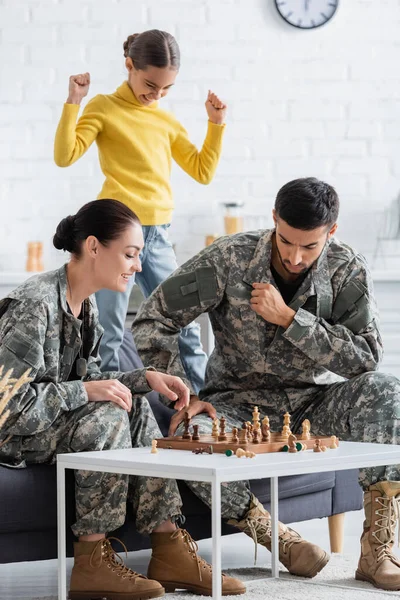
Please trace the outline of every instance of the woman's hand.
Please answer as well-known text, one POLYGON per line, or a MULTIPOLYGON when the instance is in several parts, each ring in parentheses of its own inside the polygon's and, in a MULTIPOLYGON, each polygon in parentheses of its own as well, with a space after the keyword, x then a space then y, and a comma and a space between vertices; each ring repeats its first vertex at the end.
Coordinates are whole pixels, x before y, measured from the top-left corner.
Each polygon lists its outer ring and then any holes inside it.
POLYGON ((187 407, 189 405, 190 393, 189 389, 179 377, 174 376, 155 371, 150 371, 146 371, 146 379, 150 388, 166 397, 172 401, 176 401, 174 407, 177 411, 187 407))
POLYGON ((196 396, 191 396, 190 399, 189 407, 183 407, 180 411, 173 415, 170 422, 170 426, 168 435, 173 436, 180 423, 184 420, 186 411, 190 418, 202 413, 208 413, 209 417, 213 419, 217 417, 216 411, 212 404, 207 402, 202 401, 196 396))
POLYGON ((87 393, 89 401, 94 402, 110 401, 113 402, 128 412, 130 412, 132 405, 132 395, 130 389, 116 379, 111 380, 107 380, 84 382, 83 384, 87 393))
POLYGON ((75 75, 70 76, 69 81, 69 95, 66 103, 73 104, 80 104, 83 98, 88 94, 90 83, 90 75, 87 71, 87 73, 75 75))
POLYGON ((215 124, 221 125, 224 123, 226 114, 227 106, 226 104, 222 102, 218 96, 209 90, 207 99, 205 104, 209 120, 215 124))

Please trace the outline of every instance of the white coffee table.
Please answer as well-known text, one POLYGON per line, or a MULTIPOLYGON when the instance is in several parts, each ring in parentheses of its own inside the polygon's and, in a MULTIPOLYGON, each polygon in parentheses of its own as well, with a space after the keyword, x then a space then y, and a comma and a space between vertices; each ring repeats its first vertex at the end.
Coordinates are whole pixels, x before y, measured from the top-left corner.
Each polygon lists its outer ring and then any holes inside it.
POLYGON ((186 480, 210 482, 212 487, 212 555, 213 577, 213 600, 221 600, 221 483, 251 479, 271 478, 272 561, 272 577, 279 577, 278 536, 278 478, 283 476, 350 469, 385 465, 400 464, 400 445, 395 446, 366 443, 341 442, 339 449, 316 453, 311 450, 294 454, 282 453, 259 454, 253 459, 228 457, 223 454, 204 455, 195 455, 188 451, 160 449, 157 454, 151 454, 149 448, 88 452, 58 455, 57 466, 59 600, 66 600, 66 533, 65 510, 65 469, 73 469, 179 479, 186 480))

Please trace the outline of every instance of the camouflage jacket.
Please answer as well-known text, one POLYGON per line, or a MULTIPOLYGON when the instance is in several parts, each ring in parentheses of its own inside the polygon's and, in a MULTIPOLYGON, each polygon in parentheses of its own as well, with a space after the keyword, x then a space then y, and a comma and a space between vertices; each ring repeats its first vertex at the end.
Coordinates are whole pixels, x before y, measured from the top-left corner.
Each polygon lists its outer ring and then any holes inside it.
POLYGON ((83 379, 68 381, 71 370, 82 344, 81 333, 82 321, 74 317, 68 310, 66 300, 67 281, 65 265, 58 270, 34 276, 0 301, 0 363, 6 370, 13 369, 13 377, 19 378, 27 369, 31 369, 31 383, 24 385, 11 400, 8 407, 10 414, 0 433, 0 441, 10 435, 32 435, 50 428, 62 412, 71 411, 87 403, 88 399, 83 382, 86 381, 117 378, 134 392, 141 394, 150 391, 145 376, 145 369, 124 373, 100 371, 99 343, 103 330, 99 323, 95 297, 89 297, 84 303, 83 338, 84 357, 87 361, 87 374, 83 379))
POLYGON ((319 258, 312 267, 289 305, 296 313, 293 322, 286 330, 266 321, 250 308, 252 282, 275 283, 270 270, 273 229, 238 234, 221 238, 189 260, 156 289, 142 305, 132 327, 136 344, 145 365, 151 363, 159 370, 180 376, 188 383, 179 357, 178 336, 181 329, 202 313, 208 312, 215 337, 215 347, 208 361, 205 387, 200 394, 201 398, 211 401, 227 392, 233 401, 246 401, 250 391, 255 402, 266 405, 267 399, 275 391, 286 390, 286 396, 292 394, 291 409, 295 409, 300 390, 341 381, 376 369, 382 357, 382 345, 377 322, 377 310, 374 298, 371 277, 364 258, 334 237, 328 242, 319 258))

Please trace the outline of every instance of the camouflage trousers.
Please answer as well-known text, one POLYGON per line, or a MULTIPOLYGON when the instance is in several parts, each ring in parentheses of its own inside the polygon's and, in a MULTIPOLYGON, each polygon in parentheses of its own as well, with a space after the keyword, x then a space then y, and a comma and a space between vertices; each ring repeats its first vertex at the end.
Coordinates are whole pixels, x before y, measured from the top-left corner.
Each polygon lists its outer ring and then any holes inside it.
MULTIPOLYGON (((343 441, 373 442, 389 444, 400 443, 400 381, 395 377, 377 372, 370 372, 341 383, 298 390, 291 389, 287 396, 279 394, 283 401, 281 405, 272 408, 269 402, 267 415, 270 419, 271 431, 281 431, 283 424, 283 415, 292 404, 298 407, 292 414, 291 428, 294 433, 301 431, 301 422, 307 417, 311 423, 311 433, 315 435, 336 435, 343 441)), ((250 499, 250 484, 246 481, 223 484, 221 488, 221 511, 224 518, 241 518, 248 510, 250 499)), ((215 396, 210 400, 215 408, 219 417, 224 416, 226 420, 226 430, 230 431, 232 427, 241 427, 243 421, 252 421, 252 414, 255 404, 251 404, 251 391, 248 402, 235 402, 235 393, 227 391, 222 400, 215 396)), ((383 480, 400 481, 400 465, 360 469, 359 483, 365 491, 370 485, 383 480)), ((209 484, 197 482, 185 482, 201 500, 211 507, 211 489, 209 484)), ((198 424, 200 433, 212 433, 212 420, 205 413, 192 418, 192 424, 198 424)), ((181 434, 184 426, 180 425, 177 433, 181 434)), ((260 406, 261 418, 266 415, 260 406)))
MULTIPOLYGON (((143 446, 150 446, 153 438, 162 436, 147 399, 140 397, 135 397, 130 415, 112 402, 92 402, 74 411, 63 414, 49 430, 32 436, 14 437, 8 448, 18 448, 18 458, 27 464, 56 462, 56 454, 76 452, 120 449, 143 446)), ((149 533, 167 519, 177 520, 181 515, 181 498, 175 480, 139 476, 129 477, 125 475, 76 470, 75 477, 76 523, 72 526, 73 533, 77 536, 114 531, 124 523, 126 514, 126 506, 129 480, 129 497, 133 504, 137 530, 142 533, 149 533)), ((12 455, 5 445, 2 449, 3 456, 12 455)))

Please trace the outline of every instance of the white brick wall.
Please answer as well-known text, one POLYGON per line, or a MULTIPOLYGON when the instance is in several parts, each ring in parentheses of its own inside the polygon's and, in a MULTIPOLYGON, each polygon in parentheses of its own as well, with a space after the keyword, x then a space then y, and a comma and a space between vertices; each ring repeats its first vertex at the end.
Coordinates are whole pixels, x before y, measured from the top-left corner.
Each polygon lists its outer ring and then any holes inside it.
POLYGON ((0 269, 23 269, 28 240, 43 239, 47 269, 63 260, 51 248, 51 236, 59 219, 95 197, 102 183, 95 146, 75 166, 61 170, 52 163, 52 148, 55 129, 67 91, 69 74, 89 70, 92 76, 91 94, 112 92, 125 78, 122 43, 128 34, 154 27, 164 28, 177 36, 182 52, 182 68, 176 85, 163 105, 173 110, 188 129, 194 141, 201 145, 206 126, 204 102, 208 87, 221 94, 230 105, 223 159, 213 184, 202 188, 175 167, 172 176, 177 207, 171 232, 181 261, 202 247, 205 234, 223 230, 220 203, 236 197, 245 201, 245 213, 269 214, 278 188, 291 178, 309 175, 321 177, 337 186, 342 202, 341 236, 369 253, 373 250, 377 216, 398 192, 400 171, 399 146, 400 87, 399 0, 342 0, 337 15, 327 26, 315 31, 299 31, 286 25, 277 15, 273 0, 41 0, 0 0, 0 196, 1 204, 0 235, 0 269))

